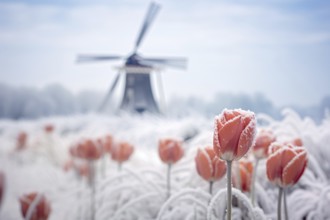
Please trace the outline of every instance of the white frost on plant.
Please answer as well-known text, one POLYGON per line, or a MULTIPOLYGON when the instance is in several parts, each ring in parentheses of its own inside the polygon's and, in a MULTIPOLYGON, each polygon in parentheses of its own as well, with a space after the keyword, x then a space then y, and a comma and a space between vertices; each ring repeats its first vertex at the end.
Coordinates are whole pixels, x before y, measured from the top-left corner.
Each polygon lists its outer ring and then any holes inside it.
MULTIPOLYGON (((0 169, 6 174, 6 192, 0 212, 0 219, 13 220, 21 220, 18 198, 22 195, 33 191, 42 192, 51 203, 52 211, 49 220, 83 219, 90 215, 90 192, 86 179, 80 178, 72 171, 64 173, 61 166, 69 159, 68 149, 71 144, 83 138, 97 138, 110 133, 115 139, 130 141, 135 147, 135 151, 130 160, 123 164, 122 172, 118 172, 116 163, 107 156, 97 163, 96 190, 95 198, 96 216, 97 220, 114 219, 169 219, 173 220, 190 219, 223 219, 226 211, 226 200, 225 179, 215 182, 213 186, 214 196, 208 194, 208 182, 197 175, 194 159, 198 148, 208 145, 212 146, 213 120, 196 115, 183 118, 162 118, 145 115, 141 117, 126 115, 110 117, 90 114, 77 116, 44 118, 39 120, 19 121, 0 121, 0 169), (172 167, 172 197, 166 198, 166 166, 160 161, 157 150, 158 139, 165 136, 184 139, 185 157, 172 167), (28 134, 27 150, 16 152, 15 149, 17 133, 24 131, 28 134), (53 124, 56 130, 49 136, 43 130, 43 126, 47 123, 53 124)), ((308 118, 302 118, 293 111, 288 109, 283 111, 283 119, 279 121, 265 115, 257 115, 259 127, 266 127, 273 130, 279 141, 286 141, 298 137, 302 139, 304 147, 308 153, 308 166, 298 183, 289 189, 287 193, 290 219, 330 219, 330 186, 330 118, 324 118, 320 125, 308 118)), ((276 219, 278 189, 266 179, 265 161, 260 161, 256 179, 256 201, 260 207, 254 208, 245 194, 233 188, 234 202, 240 201, 242 210, 235 203, 233 209, 233 219, 239 219, 244 216, 248 219, 276 219)))

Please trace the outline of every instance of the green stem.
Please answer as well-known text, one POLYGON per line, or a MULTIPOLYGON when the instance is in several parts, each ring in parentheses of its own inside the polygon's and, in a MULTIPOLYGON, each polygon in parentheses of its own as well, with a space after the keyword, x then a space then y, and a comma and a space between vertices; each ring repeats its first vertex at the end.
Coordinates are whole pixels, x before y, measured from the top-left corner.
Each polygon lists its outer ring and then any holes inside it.
POLYGON ((209 192, 212 196, 213 183, 215 182, 211 181, 209 183, 209 192))
POLYGON ((242 184, 241 180, 240 169, 239 162, 236 163, 237 166, 234 166, 234 168, 236 167, 235 171, 234 171, 236 174, 237 183, 237 187, 241 192, 242 190, 242 184))
MULTIPOLYGON (((235 171, 234 171, 236 176, 237 182, 237 187, 241 192, 242 190, 242 182, 240 172, 240 168, 238 160, 235 167, 234 165, 231 165, 235 168, 236 167, 235 171)), ((240 200, 237 200, 237 205, 242 212, 243 212, 243 210, 242 205, 240 200)))
POLYGON ((284 199, 283 197, 284 202, 284 206, 285 220, 288 220, 289 219, 288 216, 287 201, 286 197, 287 199, 287 191, 285 187, 283 190, 283 195, 284 199))
MULTIPOLYGON (((78 212, 76 220, 80 220, 82 216, 80 215, 82 215, 81 212, 82 214, 81 205, 82 207, 81 202, 81 191, 79 190, 77 190, 77 198, 78 208, 78 212)), ((82 189, 81 185, 79 185, 83 183, 79 182, 78 181, 77 189, 82 189)))
POLYGON ((278 220, 281 220, 281 203, 282 199, 283 189, 282 187, 279 187, 278 203, 277 212, 278 220))
POLYGON ((256 159, 256 161, 253 171, 251 183, 251 201, 253 205, 254 207, 255 205, 255 183, 256 179, 255 181, 257 174, 257 169, 259 161, 259 159, 256 159))
POLYGON ((231 183, 232 177, 231 178, 232 166, 232 161, 227 161, 227 220, 231 220, 232 201, 232 187, 231 183))
POLYGON ((122 168, 122 163, 120 162, 118 162, 118 172, 121 172, 122 168))
POLYGON ((198 220, 197 216, 196 207, 196 203, 194 203, 194 220, 198 220))
POLYGON ((169 198, 171 194, 171 163, 168 164, 167 177, 167 198, 169 198))
POLYGON ((92 161, 90 161, 89 164, 91 172, 89 179, 89 185, 91 192, 91 220, 94 220, 95 218, 95 203, 94 205, 95 201, 95 169, 94 162, 92 161))

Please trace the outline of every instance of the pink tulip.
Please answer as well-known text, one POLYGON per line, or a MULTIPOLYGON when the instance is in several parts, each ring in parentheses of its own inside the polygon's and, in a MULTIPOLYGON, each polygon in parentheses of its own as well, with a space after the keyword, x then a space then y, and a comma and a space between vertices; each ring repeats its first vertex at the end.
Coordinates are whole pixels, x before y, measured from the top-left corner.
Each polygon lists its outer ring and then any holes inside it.
POLYGON ((295 146, 301 146, 299 147, 303 146, 303 142, 301 138, 300 139, 299 137, 294 139, 290 142, 295 146))
POLYGON ((183 157, 184 152, 182 147, 182 143, 181 141, 169 138, 165 138, 167 139, 162 139, 159 141, 159 145, 158 147, 160 159, 165 163, 168 164, 173 164, 175 163, 183 157))
POLYGON ((54 125, 50 124, 46 124, 44 127, 44 131, 49 134, 53 132, 55 128, 54 129, 54 125))
POLYGON ((253 153, 257 159, 259 159, 266 158, 268 155, 268 151, 270 144, 277 140, 276 139, 276 138, 272 131, 268 130, 262 130, 257 134, 255 143, 253 147, 253 153))
POLYGON ((198 173, 201 177, 207 181, 214 181, 218 180, 224 176, 226 172, 226 163, 218 158, 219 157, 216 157, 215 153, 212 147, 208 146, 207 147, 203 149, 199 149, 195 158, 196 168, 198 173))
POLYGON ((111 155, 112 159, 120 163, 124 162, 128 160, 132 154, 134 150, 134 146, 127 142, 118 142, 120 143, 116 143, 113 147, 112 145, 111 151, 111 155))
POLYGON ((26 149, 27 146, 27 142, 28 136, 26 132, 23 131, 19 133, 17 137, 17 139, 16 150, 20 151, 26 149))
POLYGON ((240 182, 240 186, 239 187, 238 182, 239 182, 235 177, 233 182, 235 187, 239 188, 244 192, 250 192, 251 188, 252 178, 253 169, 254 167, 252 161, 246 160, 241 160, 238 165, 239 167, 240 182))
POLYGON ((97 143, 97 142, 90 139, 87 139, 77 144, 72 146, 70 149, 70 154, 75 157, 88 160, 96 160, 100 158, 101 156, 101 148, 97 143))
POLYGON ((250 148, 252 146, 256 130, 256 122, 254 113, 249 111, 245 111, 240 109, 233 110, 229 110, 225 109, 220 115, 215 118, 214 139, 213 138, 214 145, 214 149, 217 155, 222 159, 227 161, 238 160, 245 155, 250 148))
MULTIPOLYGON (((47 220, 49 215, 51 211, 51 209, 50 205, 46 199, 45 196, 41 195, 37 204, 32 213, 32 214, 29 219, 32 220, 47 220)), ((28 213, 28 211, 31 205, 38 196, 38 194, 34 192, 23 196, 20 198, 21 212, 23 217, 26 218, 28 213)))
POLYGON ((293 147, 292 145, 288 145, 277 143, 273 143, 270 148, 270 154, 268 158, 266 163, 267 171, 267 176, 270 181, 281 187, 285 187, 288 186, 293 185, 298 182, 298 181, 304 172, 307 164, 307 153, 305 149, 301 147, 293 147))
POLYGON ((266 162, 266 170, 268 179, 279 187, 278 205, 277 212, 278 219, 281 219, 282 195, 284 193, 284 201, 285 215, 288 216, 288 211, 286 202, 286 187, 293 185, 298 182, 300 178, 303 174, 307 164, 307 154, 306 150, 302 147, 295 147, 290 144, 280 143, 274 142, 269 149, 269 156, 266 162))
POLYGON ((178 161, 183 157, 184 153, 182 146, 182 142, 181 141, 169 138, 167 138, 159 140, 158 150, 160 158, 164 163, 168 165, 167 174, 167 197, 169 198, 171 194, 171 170, 172 164, 176 163, 178 161))
POLYGON ((256 159, 256 163, 255 164, 252 178, 251 189, 251 196, 252 204, 255 205, 255 179, 257 175, 259 160, 267 157, 268 155, 269 147, 275 140, 276 142, 276 137, 271 130, 268 130, 262 129, 257 134, 255 143, 252 149, 252 151, 256 159))
POLYGON ((232 160, 238 160, 244 156, 248 151, 251 147, 253 143, 256 131, 256 121, 254 113, 252 112, 239 109, 232 110, 224 109, 220 115, 215 118, 214 134, 213 139, 213 146, 217 156, 221 159, 227 161, 227 220, 231 220, 232 198, 231 182, 232 176, 231 178, 232 160))

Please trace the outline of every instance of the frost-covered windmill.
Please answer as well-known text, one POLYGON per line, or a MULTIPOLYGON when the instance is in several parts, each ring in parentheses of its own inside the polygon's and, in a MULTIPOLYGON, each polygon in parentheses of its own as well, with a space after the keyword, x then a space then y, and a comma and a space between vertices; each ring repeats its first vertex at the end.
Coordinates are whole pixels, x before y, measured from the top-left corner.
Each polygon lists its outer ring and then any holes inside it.
POLYGON ((132 53, 127 57, 115 55, 78 55, 78 62, 105 61, 109 61, 122 59, 126 61, 123 66, 119 68, 119 71, 107 94, 98 109, 101 111, 105 108, 115 89, 121 75, 125 76, 124 90, 122 100, 119 109, 131 112, 149 112, 158 113, 160 110, 159 104, 156 100, 152 89, 150 73, 157 69, 164 67, 172 67, 182 69, 186 68, 186 58, 160 57, 142 57, 137 52, 146 33, 150 27, 160 8, 160 5, 154 2, 151 2, 141 29, 139 33, 132 53))

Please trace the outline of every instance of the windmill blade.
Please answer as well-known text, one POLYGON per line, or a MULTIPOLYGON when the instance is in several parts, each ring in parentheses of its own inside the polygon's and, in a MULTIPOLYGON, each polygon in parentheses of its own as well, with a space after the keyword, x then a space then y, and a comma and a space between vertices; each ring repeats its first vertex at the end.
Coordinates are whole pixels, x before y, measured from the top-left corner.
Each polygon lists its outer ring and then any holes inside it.
POLYGON ((150 66, 154 66, 163 67, 168 66, 166 67, 171 67, 179 69, 186 69, 186 63, 184 62, 185 63, 173 62, 168 62, 162 61, 164 62, 156 61, 146 60, 142 60, 141 59, 140 64, 150 66))
POLYGON ((77 58, 77 62, 86 62, 101 61, 105 61, 118 60, 123 58, 122 56, 112 55, 79 55, 77 58))
POLYGON ((181 69, 186 69, 187 63, 187 59, 185 58, 140 58, 142 59, 138 61, 142 64, 149 65, 153 65, 168 66, 181 69))
POLYGON ((148 11, 144 20, 144 22, 141 29, 136 42, 134 51, 136 52, 140 45, 145 35, 145 34, 149 28, 151 24, 155 18, 157 14, 160 9, 160 5, 152 1, 149 7, 148 11))
POLYGON ((115 89, 120 77, 120 70, 117 74, 117 75, 113 83, 105 97, 102 102, 99 108, 99 112, 101 112, 105 107, 109 101, 113 93, 114 89, 115 89))

